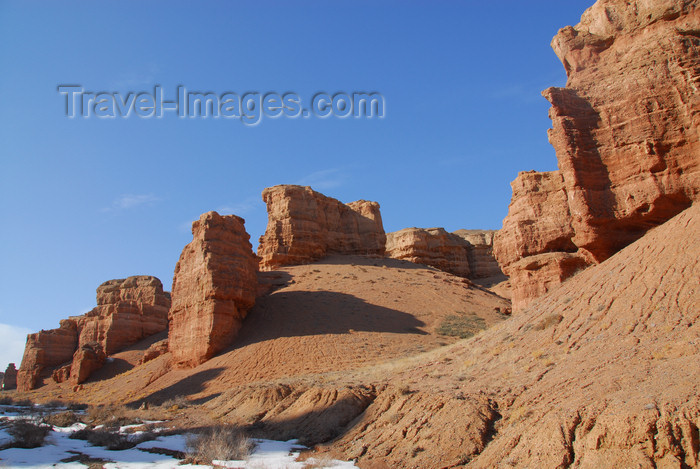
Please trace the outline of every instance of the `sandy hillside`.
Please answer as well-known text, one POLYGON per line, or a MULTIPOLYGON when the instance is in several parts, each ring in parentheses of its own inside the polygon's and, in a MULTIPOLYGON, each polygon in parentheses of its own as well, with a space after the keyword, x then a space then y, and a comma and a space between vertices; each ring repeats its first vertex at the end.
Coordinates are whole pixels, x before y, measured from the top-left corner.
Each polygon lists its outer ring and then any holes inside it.
POLYGON ((529 309, 472 339, 435 353, 428 361, 396 373, 391 380, 396 386, 410 380, 412 392, 404 395, 392 387, 380 394, 345 436, 332 446, 347 457, 360 457, 365 468, 382 461, 379 467, 441 467, 581 467, 689 468, 699 466, 698 428, 700 424, 700 279, 700 207, 692 207, 602 263, 583 272, 533 304, 529 309))
POLYGON ((57 385, 46 379, 47 386, 34 394, 65 398, 76 398, 90 402, 134 402, 144 399, 155 403, 180 394, 203 402, 234 386, 308 376, 313 383, 316 374, 348 370, 412 356, 453 343, 460 338, 441 334, 437 331, 446 320, 462 319, 476 331, 504 320, 509 303, 501 297, 468 281, 432 268, 403 261, 335 255, 313 264, 287 267, 261 274, 261 281, 267 288, 248 315, 234 344, 225 352, 194 369, 171 370, 167 354, 143 365, 136 367, 145 348, 163 336, 154 337, 114 355, 108 364, 83 385, 79 393, 74 393, 68 384, 57 385))

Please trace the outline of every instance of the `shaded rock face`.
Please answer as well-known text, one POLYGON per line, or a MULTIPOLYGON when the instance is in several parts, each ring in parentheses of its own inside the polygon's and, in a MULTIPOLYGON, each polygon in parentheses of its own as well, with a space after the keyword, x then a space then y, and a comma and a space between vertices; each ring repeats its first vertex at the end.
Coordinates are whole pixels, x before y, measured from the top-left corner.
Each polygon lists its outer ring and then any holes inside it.
POLYGON ((169 346, 175 365, 186 367, 195 366, 205 361, 232 343, 248 310, 254 305, 257 288, 257 258, 253 252, 249 234, 245 231, 244 220, 234 215, 222 216, 215 212, 207 212, 192 224, 193 241, 184 248, 175 269, 172 292, 173 301, 170 313, 169 346))
POLYGON ((51 374, 58 383, 69 379, 77 384, 85 380, 94 369, 95 357, 81 350, 88 344, 98 356, 96 348, 100 348, 103 355, 109 355, 148 336, 166 330, 168 326, 168 312, 170 304, 170 295, 163 290, 160 280, 152 276, 134 276, 125 279, 111 280, 104 283, 97 288, 97 306, 84 315, 62 320, 58 329, 47 330, 28 335, 26 347, 18 376, 18 389, 24 391, 34 389, 38 384, 38 380, 46 371, 68 362, 72 363, 51 374), (82 364, 83 359, 90 360, 90 364, 82 364))
POLYGON ((483 230, 459 230, 451 234, 442 228, 408 228, 387 234, 386 253, 387 257, 428 265, 461 277, 474 279, 493 278, 503 275, 500 268, 493 255, 493 239, 495 231, 483 230))
POLYGON ((270 270, 276 266, 307 263, 322 258, 331 253, 343 254, 384 256, 386 239, 378 203, 362 200, 346 204, 305 187, 292 185, 279 185, 264 190, 262 194, 263 201, 267 204, 268 222, 266 231, 259 241, 258 253, 261 270, 270 270))
POLYGON ((562 268, 562 259, 569 263, 574 255, 578 267, 601 262, 640 237, 651 228, 665 222, 700 198, 700 100, 698 90, 700 75, 700 17, 696 1, 684 0, 637 1, 600 0, 585 12, 578 26, 561 29, 551 44, 568 73, 567 88, 549 88, 542 93, 551 103, 550 117, 554 124, 548 136, 557 153, 559 172, 520 174, 513 184, 513 199, 503 229, 497 238, 495 251, 499 263, 512 279, 516 308, 521 308, 534 298, 560 282, 546 272, 559 272, 564 278, 578 269, 562 268), (546 262, 537 260, 538 269, 525 276, 521 269, 532 264, 525 258, 555 252, 546 262))
POLYGON ((473 230, 461 229, 452 233, 469 242, 470 247, 467 252, 471 278, 476 279, 505 277, 499 265, 494 256, 493 251, 494 240, 497 230, 473 230))
POLYGON ((6 369, 4 373, 0 373, 1 387, 2 390, 11 390, 16 389, 17 385, 17 371, 14 363, 10 363, 6 369))
POLYGON ((81 345, 74 355, 72 364, 70 368, 70 380, 71 384, 76 385, 83 382, 95 371, 102 367, 106 359, 106 355, 101 344, 96 342, 81 345))

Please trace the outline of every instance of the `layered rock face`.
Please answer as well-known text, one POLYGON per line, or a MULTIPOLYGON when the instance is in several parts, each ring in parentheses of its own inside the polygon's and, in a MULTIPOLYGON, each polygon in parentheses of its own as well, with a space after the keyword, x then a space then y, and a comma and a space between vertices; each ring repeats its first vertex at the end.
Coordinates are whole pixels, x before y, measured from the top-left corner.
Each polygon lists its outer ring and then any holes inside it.
POLYGON ((18 390, 24 391, 36 388, 38 378, 43 374, 46 369, 55 367, 71 360, 78 345, 78 332, 75 320, 68 319, 60 321, 60 328, 42 331, 28 335, 24 353, 17 379, 18 390))
POLYGON ((168 311, 171 303, 170 294, 163 291, 161 280, 151 276, 134 276, 126 279, 112 280, 103 283, 97 290, 97 307, 84 315, 73 319, 76 323, 79 331, 79 344, 100 343, 106 355, 110 355, 144 338, 168 329, 168 311))
POLYGON ((248 310, 254 305, 257 288, 257 260, 244 227, 244 220, 234 215, 222 216, 215 212, 207 212, 192 224, 193 241, 184 248, 175 269, 172 292, 173 301, 170 313, 169 346, 175 365, 186 367, 195 366, 209 359, 232 342, 248 310))
POLYGON ((74 384, 82 382, 98 367, 94 364, 101 361, 95 357, 104 357, 153 334, 166 330, 168 326, 168 312, 170 305, 170 295, 163 290, 160 280, 152 276, 134 276, 125 279, 111 280, 104 283, 97 288, 97 306, 84 315, 62 320, 58 329, 42 331, 28 336, 24 354, 18 377, 18 389, 25 391, 36 387, 38 379, 49 369, 71 362, 53 375, 59 383, 69 377, 74 384))
POLYGON ((0 373, 1 377, 1 384, 0 389, 5 390, 11 390, 16 389, 17 385, 17 371, 14 363, 10 363, 6 369, 4 373, 0 373))
POLYGON ((441 270, 464 277, 469 277, 471 273, 468 256, 469 243, 459 236, 449 233, 442 228, 407 228, 399 231, 387 234, 386 254, 389 257, 432 266, 441 270))
POLYGON ((649 229, 666 221, 700 198, 700 100, 698 90, 700 71, 700 19, 696 1, 682 0, 642 1, 601 0, 584 13, 578 26, 561 29, 551 44, 569 74, 566 88, 550 88, 542 93, 553 104, 549 114, 553 122, 549 138, 557 153, 559 172, 520 174, 513 184, 513 199, 503 229, 496 239, 495 254, 506 274, 511 276, 514 289, 514 303, 518 309, 586 265, 601 262, 640 237, 649 229))
POLYGON ((462 277, 474 279, 495 278, 503 274, 493 255, 493 240, 495 231, 483 230, 461 230, 451 233, 442 228, 408 228, 387 234, 386 255, 392 258, 428 265, 462 277))
POLYGON ((346 204, 305 187, 292 185, 279 185, 264 190, 262 194, 263 201, 267 204, 268 224, 265 234, 260 238, 258 250, 261 270, 270 270, 276 266, 307 263, 322 258, 331 253, 344 254, 384 256, 386 237, 384 230, 378 203, 362 200, 346 204))
POLYGON ((462 229, 452 232, 469 243, 470 247, 468 250, 468 260, 471 274, 471 278, 476 279, 503 277, 503 273, 499 265, 494 256, 493 251, 494 240, 497 230, 473 230, 462 229))
POLYGON ((574 273, 590 264, 579 252, 572 240, 574 233, 565 189, 561 172, 555 171, 542 173, 532 171, 520 173, 512 184, 513 194, 508 214, 495 238, 494 253, 504 272, 511 279, 513 309, 518 310, 563 281, 574 273))

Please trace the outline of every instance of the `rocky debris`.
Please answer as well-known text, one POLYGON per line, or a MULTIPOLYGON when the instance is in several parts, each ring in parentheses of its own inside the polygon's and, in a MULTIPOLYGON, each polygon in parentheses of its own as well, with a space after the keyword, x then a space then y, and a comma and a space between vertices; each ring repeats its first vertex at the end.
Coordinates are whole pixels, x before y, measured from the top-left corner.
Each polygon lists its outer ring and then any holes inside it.
POLYGON ((485 230, 459 230, 453 233, 449 233, 443 228, 408 228, 387 234, 386 254, 388 257, 428 265, 452 274, 471 279, 490 279, 495 283, 506 279, 493 255, 493 240, 495 231, 485 230))
POLYGON ((175 269, 172 292, 172 307, 170 311, 169 346, 175 364, 182 367, 189 367, 201 364, 229 345, 235 337, 248 310, 254 305, 258 286, 257 279, 257 260, 244 225, 244 220, 234 215, 222 216, 215 212, 207 212, 192 224, 193 241, 184 248, 175 269))
POLYGON ((547 268, 530 276, 517 271, 529 264, 520 259, 547 253, 566 253, 577 256, 579 265, 599 263, 700 199, 700 99, 697 86, 700 79, 700 17, 696 0, 641 1, 600 0, 585 12, 578 26, 562 28, 552 42, 552 46, 568 73, 567 88, 549 88, 542 93, 552 104, 550 114, 553 124, 549 138, 557 153, 559 171, 552 173, 531 173, 519 176, 513 184, 513 200, 502 231, 496 241, 496 256, 513 283, 515 304, 521 309, 538 294, 561 282, 546 276, 548 272, 574 271, 539 262, 547 268), (517 279, 533 284, 542 282, 538 288, 519 285, 517 279))
POLYGON ((52 379, 57 383, 62 383, 67 381, 70 379, 71 369, 72 364, 68 364, 60 367, 53 370, 52 375, 52 379))
POLYGON ((148 349, 145 351, 141 360, 141 364, 145 363, 158 357, 168 352, 168 339, 164 339, 150 345, 148 349))
POLYGON ((77 385, 82 383, 95 371, 102 367, 106 359, 106 355, 103 349, 103 344, 94 342, 81 345, 74 355, 72 364, 70 368, 70 384, 77 385))
POLYGON ((346 204, 317 192, 308 187, 289 185, 279 185, 264 189, 262 195, 263 201, 267 204, 268 222, 265 234, 260 238, 258 250, 261 270, 271 270, 277 266, 308 263, 322 258, 330 253, 379 256, 384 256, 386 239, 378 203, 362 200, 346 204))
POLYGON ((14 363, 10 363, 7 367, 4 373, 0 373, 0 380, 1 384, 0 389, 5 390, 11 390, 16 389, 17 385, 17 371, 14 363))
POLYGON ((85 379, 89 370, 94 372, 94 356, 80 350, 87 344, 98 344, 104 354, 109 355, 148 336, 166 330, 168 326, 167 317, 171 296, 163 290, 160 280, 152 276, 134 276, 128 278, 107 281, 97 288, 97 306, 84 315, 62 320, 59 328, 40 332, 28 335, 26 347, 18 376, 18 389, 24 391, 33 389, 39 384, 38 379, 53 368, 71 361, 72 365, 65 366, 51 374, 57 382, 66 381, 68 376, 85 379), (84 365, 80 362, 84 357, 91 362, 84 365))
POLYGON ((387 234, 386 255, 391 258, 405 260, 416 263, 428 265, 452 274, 467 278, 472 274, 469 266, 468 253, 470 244, 461 237, 447 232, 442 228, 408 228, 387 234))

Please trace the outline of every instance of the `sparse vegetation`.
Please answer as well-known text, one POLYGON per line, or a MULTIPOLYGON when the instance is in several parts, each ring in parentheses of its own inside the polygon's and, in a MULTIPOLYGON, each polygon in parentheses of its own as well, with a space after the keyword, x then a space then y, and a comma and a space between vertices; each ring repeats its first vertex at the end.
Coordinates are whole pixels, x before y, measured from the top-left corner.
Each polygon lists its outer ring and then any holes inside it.
POLYGON ((212 460, 244 460, 248 458, 255 445, 238 428, 231 426, 221 425, 213 427, 198 433, 189 435, 186 442, 188 459, 195 463, 211 464, 212 460))
POLYGON ((484 319, 473 313, 469 314, 457 315, 447 315, 436 330, 437 334, 446 336, 457 337, 463 339, 471 337, 481 331, 487 328, 484 319))
POLYGON ((108 428, 140 423, 141 423, 141 420, 129 414, 132 414, 125 406, 113 405, 102 405, 100 406, 90 406, 87 411, 86 422, 88 422, 96 425, 101 424, 108 428))
POLYGON ((27 420, 20 419, 14 421, 8 426, 6 431, 13 437, 13 441, 12 446, 19 448, 27 448, 25 449, 36 448, 42 446, 46 437, 50 431, 50 427, 27 420))
POLYGON ((538 322, 533 328, 535 330, 543 330, 548 328, 559 324, 563 319, 563 315, 557 313, 553 314, 547 316, 538 322))
POLYGON ((43 418, 43 422, 49 425, 59 427, 68 427, 80 421, 78 417, 74 412, 70 411, 66 411, 61 413, 49 414, 43 418))
POLYGON ((22 406, 26 407, 33 406, 33 402, 29 399, 18 399, 20 400, 15 400, 13 403, 13 405, 18 406, 22 406))
POLYGON ((96 428, 85 428, 75 432, 70 435, 71 439, 87 440, 92 446, 101 446, 114 451, 129 449, 142 442, 152 440, 157 437, 155 433, 148 431, 134 435, 123 434, 116 431, 111 431, 104 428, 94 429, 96 428))
POLYGON ((189 402, 186 397, 182 396, 183 395, 179 395, 174 397, 163 402, 161 406, 162 407, 169 410, 176 410, 185 408, 189 406, 189 402))

